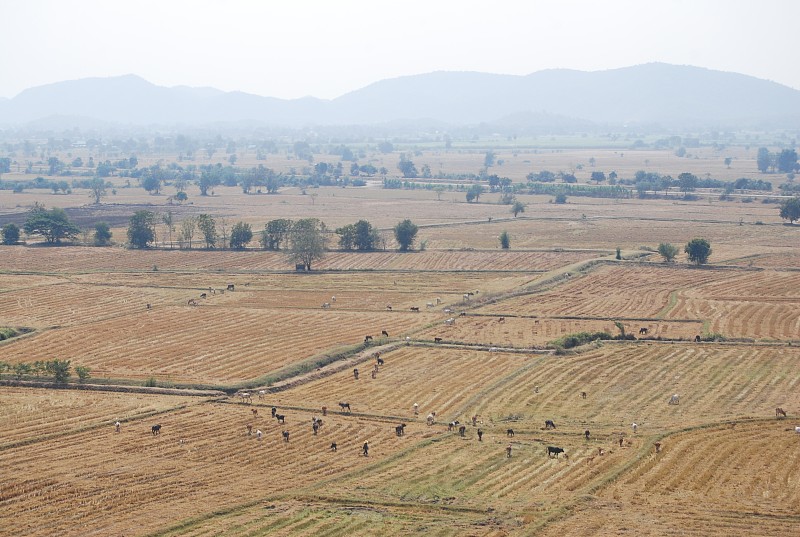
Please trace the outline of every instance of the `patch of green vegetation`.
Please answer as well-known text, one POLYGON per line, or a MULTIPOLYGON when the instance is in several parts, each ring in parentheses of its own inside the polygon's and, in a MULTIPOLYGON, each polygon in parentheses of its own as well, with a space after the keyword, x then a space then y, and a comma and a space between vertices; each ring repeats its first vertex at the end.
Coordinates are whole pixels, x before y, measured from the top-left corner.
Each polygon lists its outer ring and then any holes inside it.
POLYGON ((622 334, 614 336, 604 331, 596 332, 582 332, 566 335, 550 343, 557 349, 569 349, 583 345, 594 341, 603 340, 635 340, 634 334, 622 334))

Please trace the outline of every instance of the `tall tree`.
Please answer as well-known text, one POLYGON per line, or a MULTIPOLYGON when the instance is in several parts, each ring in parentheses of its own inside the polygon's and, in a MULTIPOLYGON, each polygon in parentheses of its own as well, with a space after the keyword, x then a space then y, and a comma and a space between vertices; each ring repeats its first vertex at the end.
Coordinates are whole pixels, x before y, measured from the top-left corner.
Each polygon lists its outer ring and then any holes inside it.
POLYGON ((698 238, 693 239, 686 245, 684 250, 687 254, 690 261, 696 265, 702 265, 706 263, 712 252, 710 243, 706 239, 698 238))
POLYGON ((792 149, 784 149, 776 156, 776 163, 778 170, 783 173, 791 173, 797 171, 798 156, 796 150, 792 149))
POLYGON ((210 249, 215 247, 217 239, 216 222, 214 218, 207 214, 204 213, 197 216, 197 226, 202 234, 206 244, 206 248, 210 249))
POLYGON ((325 251, 325 239, 324 234, 326 230, 325 224, 318 219, 314 218, 307 218, 295 221, 290 234, 290 247, 288 253, 289 258, 296 264, 302 263, 306 268, 307 271, 311 271, 313 263, 323 258, 325 251))
POLYGON ((104 222, 99 222, 95 224, 94 243, 97 246, 107 246, 111 244, 112 232, 108 223, 104 222))
POLYGON ((686 195, 688 192, 693 191, 698 187, 699 181, 697 177, 693 174, 687 172, 683 172, 678 177, 678 185, 681 191, 686 195))
POLYGON ((157 220, 156 214, 150 211, 142 210, 137 212, 131 217, 127 232, 128 242, 132 248, 147 248, 156 240, 156 232, 155 228, 157 220))
POLYGON ((20 229, 15 223, 9 223, 2 227, 2 240, 3 244, 7 245, 11 245, 15 244, 19 241, 20 235, 20 229))
POLYGON ((765 173, 768 171, 772 163, 772 157, 769 151, 766 147, 762 147, 758 149, 757 158, 757 167, 760 172, 765 173))
POLYGON ((193 243, 192 243, 196 227, 196 218, 191 216, 184 219, 181 223, 181 239, 182 243, 186 245, 190 250, 192 247, 193 243))
POLYGON ((663 258, 665 262, 672 262, 677 255, 679 251, 677 247, 669 243, 660 243, 658 247, 658 252, 663 258))
POLYGON ((780 208, 780 218, 788 220, 792 225, 796 220, 800 220, 800 197, 794 197, 783 201, 780 208))
POLYGON ((235 224, 231 230, 230 243, 231 248, 236 249, 244 249, 248 243, 253 239, 253 233, 250 224, 240 221, 235 224))
POLYGON ((411 219, 405 219, 397 224, 394 229, 395 238, 400 247, 400 251, 409 251, 412 247, 418 231, 418 226, 412 223, 411 219))
POLYGON ((53 244, 59 244, 63 239, 74 240, 80 233, 80 228, 71 222, 63 209, 57 207, 48 211, 42 205, 36 205, 31 210, 24 225, 25 232, 30 235, 38 234, 43 236, 48 243, 53 244))
POLYGON ((268 222, 261 234, 261 243, 263 248, 267 250, 280 250, 282 245, 288 236, 293 224, 290 219, 276 219, 268 222))
POLYGON ((107 196, 106 188, 106 184, 104 180, 100 177, 96 177, 89 182, 90 196, 94 198, 94 204, 100 204, 101 198, 107 196))

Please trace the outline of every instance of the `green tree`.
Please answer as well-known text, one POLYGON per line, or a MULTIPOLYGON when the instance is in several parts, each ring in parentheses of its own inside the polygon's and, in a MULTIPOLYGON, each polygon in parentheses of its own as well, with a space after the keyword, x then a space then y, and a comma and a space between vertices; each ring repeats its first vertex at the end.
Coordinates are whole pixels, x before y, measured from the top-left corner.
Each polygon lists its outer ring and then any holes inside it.
POLYGON ((107 196, 106 188, 106 184, 104 180, 100 177, 96 177, 90 181, 89 185, 90 191, 90 196, 94 198, 94 204, 100 204, 101 198, 107 196))
POLYGON ((766 147, 762 147, 758 149, 757 158, 757 167, 760 172, 765 173, 767 172, 772 164, 773 159, 769 151, 766 147))
POLYGON ((359 220, 354 224, 355 232, 355 236, 354 245, 357 250, 366 251, 375 250, 379 241, 379 237, 378 230, 373 227, 367 220, 359 220))
POLYGON ((3 244, 7 245, 11 245, 15 244, 19 242, 20 234, 20 229, 15 223, 9 223, 2 227, 2 240, 3 244))
POLYGON ((397 166, 405 178, 414 178, 418 176, 418 172, 414 164, 411 160, 407 159, 406 155, 403 153, 400 157, 400 161, 397 166))
POLYGON ((784 149, 776 156, 776 163, 778 170, 783 173, 791 173, 798 170, 796 170, 798 159, 797 151, 793 149, 784 149))
POLYGON ((494 166, 495 164, 496 158, 496 154, 492 151, 490 150, 485 153, 484 163, 484 167, 488 168, 494 166))
POLYGON ((156 232, 155 228, 157 220, 156 214, 150 211, 144 210, 136 212, 130 219, 129 226, 127 232, 128 241, 131 248, 147 248, 156 240, 156 232))
POLYGON ((248 243, 253 239, 253 233, 250 224, 242 222, 237 222, 231 230, 230 243, 231 248, 236 249, 244 249, 248 243))
POLYGON ((479 199, 480 195, 484 193, 484 187, 480 184, 475 183, 471 185, 467 191, 466 198, 467 202, 471 203, 473 200, 477 202, 479 199))
POLYGON ((70 368, 71 370, 71 362, 68 360, 59 360, 58 359, 47 362, 47 370, 54 378, 55 382, 60 383, 65 383, 71 375, 70 368))
POLYGON ((567 201, 567 197, 565 193, 561 192, 555 195, 554 202, 557 204, 565 204, 567 201))
POLYGON ((323 258, 325 251, 325 236, 326 228, 325 224, 318 219, 314 218, 307 218, 299 220, 293 224, 290 234, 290 245, 288 253, 289 258, 296 264, 302 263, 306 268, 307 271, 311 271, 313 263, 323 258))
POLYGON ((30 235, 40 235, 44 237, 47 243, 54 244, 59 244, 63 239, 74 240, 80 233, 80 228, 71 222, 69 220, 65 211, 60 208, 54 208, 48 211, 42 205, 36 205, 30 211, 23 227, 26 233, 30 235))
POLYGON ((109 224, 105 222, 99 222, 95 224, 94 243, 97 246, 107 246, 111 244, 112 233, 109 224))
POLYGON ((168 239, 170 244, 170 248, 174 247, 173 246, 172 235, 175 230, 175 223, 173 215, 171 211, 168 211, 166 214, 162 215, 162 221, 166 228, 167 234, 168 239))
POLYGON ((509 249, 510 247, 510 237, 508 233, 504 230, 500 235, 499 238, 500 244, 502 249, 509 249))
POLYGON ((76 366, 75 371, 78 376, 80 382, 82 383, 90 377, 90 368, 85 366, 76 366))
POLYGON ((144 189, 152 195, 158 195, 161 189, 161 180, 157 175, 151 174, 144 178, 141 184, 144 189))
POLYGON ((780 207, 780 217, 789 221, 791 225, 795 221, 800 219, 800 197, 794 197, 783 201, 780 207))
POLYGON ((683 192, 685 196, 688 192, 693 191, 697 188, 699 182, 698 177, 693 174, 687 172, 683 172, 678 177, 678 188, 683 192))
POLYGON ((521 213, 525 212, 526 207, 524 203, 518 200, 514 201, 511 207, 511 211, 515 218, 516 218, 519 213, 521 213))
POLYGON ((712 252, 710 243, 706 239, 696 238, 686 244, 684 251, 687 253, 689 260, 696 265, 702 265, 706 263, 712 252))
POLYGON ((175 199, 180 203, 182 203, 188 200, 188 196, 186 192, 182 191, 178 191, 175 195, 175 199))
POLYGON ((673 262, 679 252, 678 247, 675 246, 669 243, 660 243, 658 246, 658 252, 663 258, 665 262, 673 262))
POLYGON ((215 247, 217 239, 216 221, 213 217, 204 213, 197 216, 197 226, 202 234, 206 244, 206 248, 210 249, 215 247))
POLYGON ((396 241, 400 246, 400 251, 406 251, 411 250, 418 231, 418 226, 412 223, 411 219, 405 219, 397 224, 394 228, 394 233, 396 241))
POLYGON ((49 173, 50 176, 54 176, 58 174, 64 168, 64 163, 60 161, 57 157, 51 157, 48 159, 49 173))
POLYGON ((194 234, 196 227, 196 217, 186 217, 181 223, 181 240, 190 250, 192 247, 192 243, 194 234))
POLYGON ((220 180, 219 173, 215 170, 206 170, 202 172, 202 173, 200 178, 198 182, 198 186, 200 190, 201 196, 208 196, 208 190, 220 184, 220 180))
POLYGON ((350 251, 354 249, 356 234, 356 229, 354 224, 348 224, 336 229, 335 232, 339 237, 339 245, 341 249, 350 251))
POLYGON ((591 172, 591 180, 597 182, 595 183, 599 183, 605 181, 606 179, 605 173, 601 171, 595 171, 591 172))
POLYGON ((276 219, 268 222, 261 234, 261 244, 264 249, 269 250, 280 250, 282 244, 283 244, 292 228, 292 221, 288 219, 276 219))

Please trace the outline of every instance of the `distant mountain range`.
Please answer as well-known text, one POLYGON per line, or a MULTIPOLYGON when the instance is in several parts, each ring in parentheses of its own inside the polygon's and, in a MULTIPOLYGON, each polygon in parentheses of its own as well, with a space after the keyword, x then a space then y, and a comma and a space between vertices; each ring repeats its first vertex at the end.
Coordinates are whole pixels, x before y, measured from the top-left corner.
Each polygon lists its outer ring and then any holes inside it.
POLYGON ((460 126, 490 123, 506 129, 540 127, 580 130, 589 126, 658 124, 667 128, 684 127, 732 128, 755 127, 800 128, 800 91, 772 82, 740 74, 687 66, 653 63, 625 68, 593 72, 560 69, 540 71, 526 76, 501 75, 472 72, 435 72, 380 81, 332 100, 310 98, 287 100, 236 92, 225 92, 212 88, 160 87, 134 75, 68 81, 27 89, 12 99, 0 99, 0 125, 51 124, 62 126, 94 121, 133 125, 200 125, 216 123, 254 122, 275 126, 298 127, 314 125, 371 125, 394 122, 425 121, 460 126))

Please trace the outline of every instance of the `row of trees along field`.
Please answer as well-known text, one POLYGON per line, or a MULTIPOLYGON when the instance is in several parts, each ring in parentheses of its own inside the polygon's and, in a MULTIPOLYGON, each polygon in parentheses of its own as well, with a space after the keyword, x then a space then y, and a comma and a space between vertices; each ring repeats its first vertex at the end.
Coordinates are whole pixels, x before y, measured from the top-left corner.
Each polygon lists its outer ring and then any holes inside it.
MULTIPOLYGON (((20 362, 13 365, 0 360, 0 378, 4 374, 10 373, 17 379, 33 376, 39 378, 43 376, 52 378, 53 381, 59 383, 66 383, 72 374, 72 368, 71 361, 54 359, 49 361, 37 361, 30 363, 20 362)), ((82 366, 75 366, 74 370, 80 382, 87 380, 90 376, 91 371, 88 367, 82 366)))
MULTIPOLYGON (((311 270, 312 263, 322 258, 329 245, 331 233, 325 223, 316 218, 307 218, 294 221, 290 219, 277 219, 267 222, 260 234, 259 243, 264 250, 285 250, 294 263, 304 265, 306 270, 311 270)), ((180 223, 179 243, 182 247, 191 248, 197 231, 206 249, 211 249, 228 244, 231 249, 244 250, 254 238, 251 224, 237 221, 228 232, 227 227, 218 228, 216 219, 207 213, 183 219, 180 223)), ((372 251, 386 248, 386 238, 366 220, 360 220, 355 223, 338 228, 332 232, 338 236, 339 246, 342 250, 372 251)), ((160 217, 154 212, 143 210, 135 213, 131 218, 127 233, 129 243, 132 248, 148 248, 155 242, 157 225, 160 217)), ((412 249, 419 228, 406 218, 394 227, 394 238, 402 252, 412 249)), ((173 221, 171 212, 162 217, 170 233, 177 228, 178 223, 173 221)))

